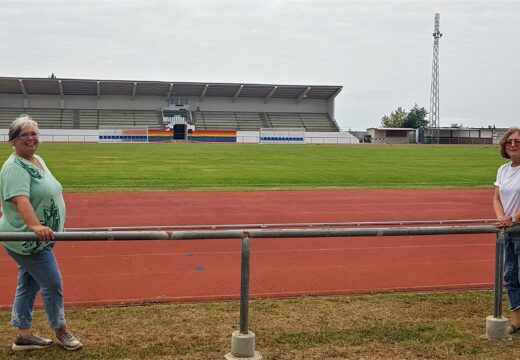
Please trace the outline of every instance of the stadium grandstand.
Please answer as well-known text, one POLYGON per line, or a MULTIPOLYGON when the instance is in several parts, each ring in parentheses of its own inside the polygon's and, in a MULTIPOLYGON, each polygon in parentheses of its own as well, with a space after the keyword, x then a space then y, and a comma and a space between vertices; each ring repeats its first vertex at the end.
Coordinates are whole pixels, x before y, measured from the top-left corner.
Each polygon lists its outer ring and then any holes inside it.
POLYGON ((50 129, 98 129, 102 127, 111 127, 146 126, 150 129, 165 129, 168 110, 185 110, 187 124, 198 130, 217 130, 258 131, 262 128, 303 128, 309 132, 340 132, 334 116, 334 99, 343 89, 339 86, 252 84, 171 82, 157 81, 108 80, 43 78, 0 77, 0 128, 7 128, 12 120, 21 113, 30 113, 39 123, 41 128, 50 129))

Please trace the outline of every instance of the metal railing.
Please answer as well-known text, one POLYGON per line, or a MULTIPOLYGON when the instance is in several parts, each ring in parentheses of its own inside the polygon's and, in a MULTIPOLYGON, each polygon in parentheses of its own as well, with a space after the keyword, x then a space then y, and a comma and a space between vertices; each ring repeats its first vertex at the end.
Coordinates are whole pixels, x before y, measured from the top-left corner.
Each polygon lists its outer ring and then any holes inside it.
MULTIPOLYGON (((251 239, 258 238, 299 238, 322 237, 349 237, 447 235, 476 234, 496 234, 496 251, 494 297, 494 309, 493 316, 488 317, 486 321, 486 332, 489 339, 503 339, 508 337, 507 330, 508 321, 502 316, 502 285, 504 262, 505 235, 509 233, 520 233, 520 226, 506 229, 502 229, 489 225, 479 226, 441 226, 419 227, 369 228, 337 228, 315 229, 257 229, 174 231, 103 231, 61 232, 55 233, 55 240, 60 241, 122 241, 145 240, 181 240, 242 239, 241 271, 240 314, 240 330, 234 333, 232 339, 232 350, 230 354, 226 355, 226 359, 254 358, 259 360, 261 356, 254 348, 254 333, 250 332, 248 326, 250 263, 250 247, 251 239)), ((0 241, 34 241, 38 239, 34 233, 0 233, 0 241)))
POLYGON ((385 226, 401 226, 426 225, 483 224, 495 223, 497 219, 459 219, 457 220, 451 219, 445 220, 416 220, 394 221, 373 221, 329 222, 290 223, 280 223, 218 224, 182 225, 159 225, 137 226, 95 227, 67 228, 66 231, 78 232, 83 231, 170 231, 193 230, 241 229, 291 228, 315 228, 324 227, 328 228, 347 227, 362 227, 385 226))

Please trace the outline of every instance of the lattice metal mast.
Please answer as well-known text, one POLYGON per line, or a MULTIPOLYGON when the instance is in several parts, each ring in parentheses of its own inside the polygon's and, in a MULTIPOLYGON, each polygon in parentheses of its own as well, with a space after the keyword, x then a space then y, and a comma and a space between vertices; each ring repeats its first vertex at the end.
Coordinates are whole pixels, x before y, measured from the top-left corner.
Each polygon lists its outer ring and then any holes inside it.
POLYGON ((430 129, 432 137, 432 142, 439 143, 439 70, 439 39, 443 36, 440 32, 440 14, 436 12, 435 16, 433 37, 434 37, 432 69, 431 91, 430 102, 430 108, 429 117, 430 129))

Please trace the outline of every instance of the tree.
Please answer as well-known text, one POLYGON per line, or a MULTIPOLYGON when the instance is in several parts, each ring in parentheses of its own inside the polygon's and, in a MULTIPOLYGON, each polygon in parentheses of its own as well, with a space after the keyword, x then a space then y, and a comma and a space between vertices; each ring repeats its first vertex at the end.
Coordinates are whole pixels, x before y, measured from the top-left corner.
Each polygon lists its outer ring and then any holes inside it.
POLYGON ((428 121, 426 118, 428 111, 423 107, 419 108, 416 103, 414 106, 408 113, 403 127, 408 128, 415 128, 413 129, 423 128, 428 126, 428 121))
POLYGON ((413 108, 408 113, 404 108, 400 107, 393 111, 390 115, 386 115, 381 119, 381 123, 382 127, 389 128, 414 128, 414 129, 427 127, 429 121, 425 118, 428 112, 424 107, 419 107, 416 103, 413 108))
POLYGON ((391 128, 399 128, 404 127, 407 115, 407 114, 404 108, 399 107, 389 115, 385 115, 381 120, 381 125, 382 127, 391 128))

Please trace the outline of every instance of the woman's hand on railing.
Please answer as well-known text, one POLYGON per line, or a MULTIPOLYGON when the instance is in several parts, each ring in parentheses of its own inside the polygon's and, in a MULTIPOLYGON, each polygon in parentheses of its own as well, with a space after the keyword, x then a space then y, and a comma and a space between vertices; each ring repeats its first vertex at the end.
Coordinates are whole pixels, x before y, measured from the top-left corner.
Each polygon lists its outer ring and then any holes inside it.
POLYGON ((48 227, 41 225, 35 225, 37 226, 32 226, 30 227, 33 232, 37 235, 40 241, 49 242, 54 239, 54 234, 53 230, 48 227))
POLYGON ((514 223, 512 218, 505 215, 504 215, 497 217, 497 223, 494 225, 500 228, 511 227, 514 223))

